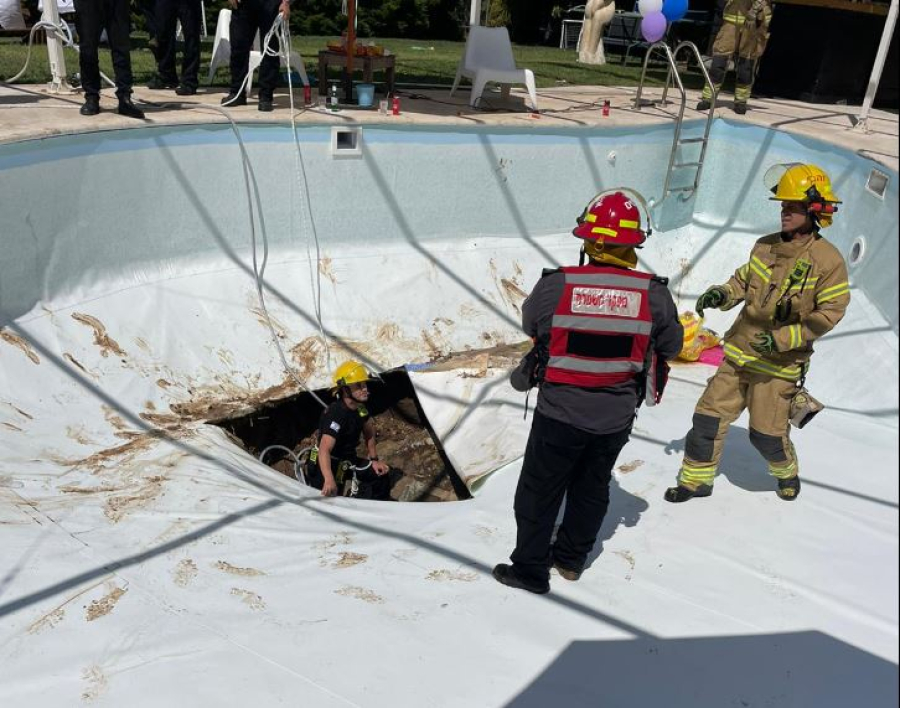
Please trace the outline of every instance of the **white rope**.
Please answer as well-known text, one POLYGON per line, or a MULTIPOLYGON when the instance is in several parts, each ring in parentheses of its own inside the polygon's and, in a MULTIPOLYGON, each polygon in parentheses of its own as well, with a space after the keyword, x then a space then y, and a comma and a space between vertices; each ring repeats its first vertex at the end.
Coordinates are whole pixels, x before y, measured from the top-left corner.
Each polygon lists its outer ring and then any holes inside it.
MULTIPOLYGON (((27 53, 24 65, 18 73, 9 79, 0 82, 10 84, 14 83, 26 73, 30 62, 32 48, 35 32, 41 29, 52 32, 67 46, 73 49, 80 54, 80 46, 74 42, 69 25, 63 21, 58 25, 48 20, 41 19, 33 25, 29 33, 27 53)), ((107 76, 102 71, 100 75, 111 87, 115 87, 115 83, 107 76)))

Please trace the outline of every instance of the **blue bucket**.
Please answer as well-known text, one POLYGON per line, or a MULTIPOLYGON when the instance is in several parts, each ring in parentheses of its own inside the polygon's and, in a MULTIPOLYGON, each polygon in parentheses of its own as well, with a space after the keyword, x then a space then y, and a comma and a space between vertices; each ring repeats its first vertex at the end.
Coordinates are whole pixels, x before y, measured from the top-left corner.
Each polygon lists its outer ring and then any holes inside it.
POLYGON ((375 85, 370 83, 361 83, 356 85, 356 90, 358 98, 358 105, 361 107, 371 107, 374 102, 374 97, 375 85))

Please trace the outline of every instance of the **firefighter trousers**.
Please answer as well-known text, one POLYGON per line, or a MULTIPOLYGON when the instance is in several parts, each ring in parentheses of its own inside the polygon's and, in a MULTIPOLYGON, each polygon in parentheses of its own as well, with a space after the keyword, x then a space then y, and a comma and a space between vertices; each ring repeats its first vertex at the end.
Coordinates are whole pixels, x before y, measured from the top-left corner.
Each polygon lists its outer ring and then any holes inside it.
MULTIPOLYGON (((755 76, 757 62, 764 52, 768 39, 768 27, 764 24, 757 25, 755 21, 749 20, 741 24, 724 22, 715 39, 712 51, 713 57, 709 72, 711 80, 718 92, 724 82, 729 59, 737 53, 735 68, 735 103, 745 103, 749 100, 755 76)), ((710 100, 713 94, 709 86, 704 86, 703 99, 710 100)))
POLYGON ((686 438, 684 458, 677 483, 690 489, 696 489, 699 484, 712 485, 720 462, 724 441, 730 425, 747 408, 750 415, 749 440, 767 462, 770 474, 779 479, 787 479, 798 475, 798 461, 789 436, 791 399, 797 390, 796 382, 742 369, 726 360, 710 380, 695 409, 692 428, 686 438))
POLYGON ((595 543, 609 505, 609 488, 612 470, 620 452, 629 439, 631 428, 610 434, 591 433, 535 412, 514 502, 515 517, 517 524, 517 545, 510 557, 517 575, 528 582, 538 584, 546 583, 549 575, 553 529, 565 495, 566 507, 551 556, 564 568, 576 571, 582 570, 595 543))

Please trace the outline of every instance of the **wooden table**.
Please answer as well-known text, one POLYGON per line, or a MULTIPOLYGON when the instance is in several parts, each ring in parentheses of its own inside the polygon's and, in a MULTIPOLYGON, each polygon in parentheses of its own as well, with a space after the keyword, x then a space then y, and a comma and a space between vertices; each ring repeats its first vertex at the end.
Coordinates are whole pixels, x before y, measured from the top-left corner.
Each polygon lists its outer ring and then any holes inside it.
MULTIPOLYGON (((395 67, 396 55, 391 54, 382 56, 354 56, 353 63, 354 71, 362 68, 364 83, 372 83, 374 71, 383 71, 385 75, 386 92, 388 95, 393 94, 395 87, 395 67)), ((329 65, 345 69, 347 60, 346 53, 327 50, 319 51, 318 96, 326 96, 328 87, 327 74, 329 65)))

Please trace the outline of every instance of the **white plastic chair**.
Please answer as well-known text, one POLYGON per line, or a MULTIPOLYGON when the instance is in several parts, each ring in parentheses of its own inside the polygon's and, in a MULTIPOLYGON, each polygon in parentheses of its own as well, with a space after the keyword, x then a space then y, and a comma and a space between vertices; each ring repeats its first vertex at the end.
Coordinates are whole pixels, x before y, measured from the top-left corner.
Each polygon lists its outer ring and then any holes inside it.
MULTIPOLYGON (((230 36, 230 23, 232 11, 228 9, 222 9, 219 13, 216 26, 216 32, 208 76, 207 83, 212 83, 215 72, 220 66, 229 64, 231 51, 230 36)), ((262 60, 262 53, 260 49, 260 40, 258 32, 253 43, 253 49, 250 53, 249 64, 250 79, 247 83, 246 93, 249 97, 252 88, 253 74, 258 68, 262 60)), ((309 81, 301 56, 296 52, 290 51, 290 67, 300 75, 302 84, 308 87, 309 81)), ((285 64, 283 56, 280 63, 283 67, 285 64)))
MULTIPOLYGON (((250 76, 247 84, 246 93, 249 98, 251 92, 253 80, 253 75, 262 62, 262 53, 259 49, 260 43, 258 33, 254 42, 254 50, 250 51, 249 68, 250 76)), ((290 51, 290 68, 294 69, 300 76, 302 85, 309 86, 309 80, 301 57, 296 51, 290 51)), ((286 68, 284 57, 280 55, 280 65, 286 68)))
POLYGON ((479 26, 471 26, 463 57, 459 64, 451 95, 455 93, 463 76, 473 81, 469 105, 475 106, 488 82, 495 82, 501 85, 504 98, 508 96, 511 84, 524 84, 528 90, 533 109, 539 110, 538 106, 534 75, 530 69, 520 69, 516 67, 508 31, 503 27, 496 28, 479 26))
POLYGON ((207 80, 207 83, 211 84, 216 71, 220 66, 229 64, 231 51, 230 36, 230 23, 232 11, 226 8, 219 11, 216 24, 216 31, 213 48, 207 80))

